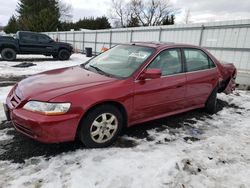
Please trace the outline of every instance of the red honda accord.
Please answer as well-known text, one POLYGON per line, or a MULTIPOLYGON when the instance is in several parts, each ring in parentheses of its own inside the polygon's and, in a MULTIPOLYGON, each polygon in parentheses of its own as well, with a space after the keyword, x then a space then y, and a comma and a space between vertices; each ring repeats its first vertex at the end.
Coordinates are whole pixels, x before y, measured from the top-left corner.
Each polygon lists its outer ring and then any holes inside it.
POLYGON ((167 43, 132 43, 134 44, 119 45, 91 59, 83 65, 48 71, 27 78, 16 84, 7 97, 5 107, 7 118, 12 121, 16 130, 36 140, 47 143, 71 141, 77 137, 88 147, 106 147, 113 143, 120 133, 123 127, 127 127, 147 121, 203 107, 209 113, 215 113, 217 92, 230 92, 235 88, 236 69, 233 64, 222 64, 205 49, 195 46, 167 43))

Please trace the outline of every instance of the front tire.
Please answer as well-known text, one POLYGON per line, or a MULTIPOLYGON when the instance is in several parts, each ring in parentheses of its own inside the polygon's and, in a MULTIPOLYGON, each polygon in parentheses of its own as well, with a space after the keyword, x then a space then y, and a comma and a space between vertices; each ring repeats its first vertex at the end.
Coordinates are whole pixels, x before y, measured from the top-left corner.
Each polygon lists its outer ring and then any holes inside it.
POLYGON ((100 148, 109 146, 116 140, 120 133, 122 129, 123 125, 123 117, 121 113, 115 106, 109 105, 102 105, 95 108, 88 113, 86 115, 82 120, 79 126, 78 133, 78 135, 80 139, 85 146, 89 148, 100 148))
POLYGON ((16 59, 16 51, 14 49, 8 48, 4 48, 1 52, 2 59, 6 61, 12 61, 16 59))
POLYGON ((217 99, 217 88, 215 88, 208 98, 205 105, 205 111, 210 114, 212 114, 216 113, 217 99))
POLYGON ((68 60, 69 59, 71 54, 70 53, 69 51, 65 49, 61 49, 58 54, 59 61, 60 60, 68 60))

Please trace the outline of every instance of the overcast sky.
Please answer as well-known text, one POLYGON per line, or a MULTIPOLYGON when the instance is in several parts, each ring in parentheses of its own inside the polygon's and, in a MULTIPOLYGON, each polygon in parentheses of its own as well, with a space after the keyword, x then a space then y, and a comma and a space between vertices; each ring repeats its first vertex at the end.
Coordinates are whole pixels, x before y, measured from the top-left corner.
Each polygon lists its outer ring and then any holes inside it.
MULTIPOLYGON (((190 21, 195 23, 198 22, 216 21, 225 20, 246 19, 250 19, 250 0, 171 0, 172 4, 177 8, 180 8, 180 13, 176 17, 176 23, 184 23, 185 11, 190 9, 190 21)), ((73 20, 75 21, 82 17, 95 16, 109 15, 109 9, 111 0, 64 0, 64 2, 72 5, 72 10, 73 20)), ((6 25, 10 16, 15 13, 16 8, 18 0, 1 0, 0 11, 0 25, 6 25)))

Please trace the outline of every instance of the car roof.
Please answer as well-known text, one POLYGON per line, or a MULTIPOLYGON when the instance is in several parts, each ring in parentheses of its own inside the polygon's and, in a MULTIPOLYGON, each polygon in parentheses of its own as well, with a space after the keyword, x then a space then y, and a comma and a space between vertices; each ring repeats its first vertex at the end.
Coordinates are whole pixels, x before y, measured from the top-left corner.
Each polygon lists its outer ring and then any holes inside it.
POLYGON ((151 41, 153 42, 133 42, 128 44, 131 45, 135 45, 148 47, 160 49, 162 48, 173 47, 171 48, 176 47, 185 47, 200 48, 199 46, 191 45, 187 44, 183 44, 171 42, 155 42, 151 41))
POLYGON ((19 31, 16 33, 22 33, 35 34, 43 34, 41 33, 29 31, 19 31))

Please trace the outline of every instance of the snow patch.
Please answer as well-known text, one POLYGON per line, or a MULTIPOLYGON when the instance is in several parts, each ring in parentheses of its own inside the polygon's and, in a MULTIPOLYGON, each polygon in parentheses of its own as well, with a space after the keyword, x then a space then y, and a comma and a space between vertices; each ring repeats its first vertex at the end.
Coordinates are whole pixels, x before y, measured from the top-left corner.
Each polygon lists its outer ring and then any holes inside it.
POLYGON ((9 86, 7 87, 0 87, 0 124, 1 122, 1 121, 6 120, 5 114, 4 112, 3 103, 5 103, 6 98, 8 94, 13 86, 9 86))
POLYGON ((9 77, 14 75, 16 76, 25 75, 29 75, 38 73, 49 70, 67 67, 78 65, 79 65, 87 61, 89 58, 84 56, 83 54, 73 54, 70 59, 71 60, 63 61, 53 60, 53 58, 40 55, 21 55, 17 56, 17 61, 9 62, 5 61, 1 61, 0 64, 0 76, 5 77, 9 77), (14 67, 22 62, 31 62, 35 64, 36 64, 36 66, 28 67, 24 68, 14 67))

